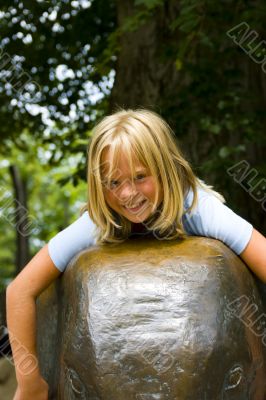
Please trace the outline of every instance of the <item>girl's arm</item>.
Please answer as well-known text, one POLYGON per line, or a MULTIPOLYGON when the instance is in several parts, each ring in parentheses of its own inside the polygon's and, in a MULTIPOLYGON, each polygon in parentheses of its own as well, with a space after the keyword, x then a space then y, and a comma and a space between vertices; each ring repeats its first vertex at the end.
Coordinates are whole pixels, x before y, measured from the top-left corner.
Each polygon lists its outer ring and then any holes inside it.
POLYGON ((266 284, 266 238, 260 233, 257 230, 253 229, 250 241, 242 253, 239 255, 252 271, 266 284))
POLYGON ((32 259, 8 287, 6 296, 7 304, 7 321, 14 361, 15 364, 18 387, 14 400, 27 400, 31 399, 38 400, 48 400, 48 386, 41 376, 37 359, 36 344, 36 299, 38 295, 52 283, 61 273, 56 267, 49 255, 48 250, 48 245, 45 245, 32 259))
MULTIPOLYGON (((187 232, 201 236, 211 237, 220 240, 233 250, 262 281, 266 284, 266 238, 252 227, 253 226, 220 201, 214 196, 203 190, 198 190, 198 203, 196 209, 190 214, 185 214, 183 217, 184 226, 187 232)), ((186 208, 191 205, 193 195, 191 193, 187 200, 186 208)))

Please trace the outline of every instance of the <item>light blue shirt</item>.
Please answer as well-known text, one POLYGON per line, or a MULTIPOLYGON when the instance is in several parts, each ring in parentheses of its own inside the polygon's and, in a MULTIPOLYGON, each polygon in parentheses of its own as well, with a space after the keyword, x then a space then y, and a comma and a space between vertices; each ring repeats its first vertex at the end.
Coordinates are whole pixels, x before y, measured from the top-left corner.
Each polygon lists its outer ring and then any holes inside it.
MULTIPOLYGON (((214 238, 220 240, 230 248, 238 255, 245 249, 251 237, 253 227, 250 223, 235 213, 212 194, 200 188, 198 190, 198 202, 192 213, 188 214, 186 211, 191 204, 193 199, 193 192, 190 190, 184 202, 184 213, 182 219, 185 231, 188 235, 203 236, 214 238)), ((48 251, 51 258, 57 268, 63 272, 70 261, 77 253, 86 248, 96 244, 96 226, 90 218, 87 211, 73 223, 53 237, 48 244, 48 251)))

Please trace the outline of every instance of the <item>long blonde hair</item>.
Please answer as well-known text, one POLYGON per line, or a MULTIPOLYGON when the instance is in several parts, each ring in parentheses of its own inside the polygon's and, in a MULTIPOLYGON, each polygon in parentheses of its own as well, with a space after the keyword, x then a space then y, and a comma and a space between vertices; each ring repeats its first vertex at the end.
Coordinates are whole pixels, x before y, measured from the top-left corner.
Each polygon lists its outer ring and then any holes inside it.
POLYGON ((116 168, 116 163, 122 146, 128 157, 132 176, 135 159, 139 160, 150 171, 156 182, 157 192, 160 183, 163 190, 163 200, 159 207, 144 223, 150 232, 156 232, 156 237, 162 240, 171 240, 186 237, 182 221, 182 216, 184 212, 183 206, 185 197, 190 189, 193 191, 193 201, 187 211, 191 212, 197 204, 197 186, 217 196, 220 201, 225 202, 223 196, 213 190, 211 186, 207 185, 194 174, 190 165, 183 156, 175 140, 174 134, 168 124, 156 113, 145 109, 127 110, 120 110, 111 115, 105 117, 99 124, 95 126, 89 146, 87 179, 88 183, 88 201, 81 211, 87 210, 91 219, 98 227, 97 238, 97 244, 110 243, 119 243, 124 241, 129 237, 131 230, 131 222, 123 216, 118 214, 107 205, 104 195, 102 173, 102 155, 104 149, 110 148, 112 155, 110 177, 116 168))

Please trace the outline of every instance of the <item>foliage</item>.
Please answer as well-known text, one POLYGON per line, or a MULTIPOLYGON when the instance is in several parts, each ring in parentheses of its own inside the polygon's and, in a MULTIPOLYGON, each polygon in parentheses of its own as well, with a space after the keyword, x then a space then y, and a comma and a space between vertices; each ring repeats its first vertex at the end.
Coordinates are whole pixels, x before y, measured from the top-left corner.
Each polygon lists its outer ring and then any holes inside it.
POLYGON ((172 22, 170 28, 173 32, 178 32, 179 41, 171 49, 176 58, 176 67, 179 72, 180 87, 177 89, 175 101, 164 99, 161 105, 165 118, 172 121, 178 137, 185 140, 188 132, 195 126, 197 130, 196 144, 199 157, 193 160, 199 173, 214 183, 230 197, 228 190, 229 179, 225 172, 227 168, 240 159, 249 159, 254 167, 260 171, 266 171, 265 159, 256 156, 259 147, 266 149, 265 125, 266 121, 265 108, 265 88, 266 77, 261 68, 228 37, 226 32, 244 20, 259 36, 257 43, 266 37, 265 26, 266 4, 262 1, 249 2, 239 1, 214 2, 210 0, 180 0, 180 13, 172 22), (261 83, 261 87, 253 84, 257 81, 261 83))
POLYGON ((28 152, 22 152, 8 141, 9 150, 9 154, 0 161, 1 190, 0 203, 1 214, 0 235, 0 269, 1 271, 0 288, 7 284, 14 274, 15 270, 14 266, 16 250, 15 241, 14 206, 12 188, 12 184, 8 170, 8 166, 14 164, 17 166, 27 186, 28 204, 27 206, 28 214, 34 222, 33 226, 34 228, 30 234, 30 252, 32 256, 52 237, 71 223, 79 216, 79 210, 81 205, 87 201, 87 190, 85 181, 79 180, 75 186, 69 181, 60 187, 58 182, 69 174, 76 177, 76 171, 79 165, 80 161, 86 153, 86 146, 82 146, 81 151, 77 151, 75 155, 61 161, 59 167, 51 167, 47 162, 51 154, 51 144, 43 144, 39 141, 34 140, 28 132, 24 132, 21 136, 21 140, 27 142, 28 152))
POLYGON ((114 53, 108 52, 109 37, 115 26, 115 15, 113 2, 107 2, 100 0, 90 2, 86 0, 78 1, 43 1, 15 0, 12 5, 0 0, 0 35, 1 39, 0 44, 1 67, 0 76, 0 111, 2 120, 1 129, 1 140, 7 137, 17 141, 21 131, 25 128, 30 129, 33 135, 42 137, 44 131, 46 141, 55 142, 60 145, 60 133, 65 132, 66 136, 75 138, 88 129, 97 116, 102 114, 106 108, 106 98, 109 94, 115 60, 114 53), (25 84, 27 80, 25 75, 21 78, 22 73, 29 75, 29 83, 25 84))

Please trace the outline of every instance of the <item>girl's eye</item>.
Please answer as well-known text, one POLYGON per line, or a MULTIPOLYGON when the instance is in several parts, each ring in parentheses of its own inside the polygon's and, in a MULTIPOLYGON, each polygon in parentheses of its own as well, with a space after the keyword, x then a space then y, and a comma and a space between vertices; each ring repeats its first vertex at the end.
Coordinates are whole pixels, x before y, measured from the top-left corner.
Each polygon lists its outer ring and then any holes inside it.
POLYGON ((117 187, 119 184, 119 182, 114 180, 110 181, 110 187, 113 188, 117 187))
POLYGON ((139 174, 141 175, 138 175, 136 179, 140 180, 145 178, 145 175, 143 174, 139 174))
MULTIPOLYGON (((114 189, 118 187, 120 184, 120 182, 116 180, 111 180, 110 183, 110 189, 114 189)), ((138 180, 143 180, 146 176, 144 174, 140 174, 138 175, 137 175, 135 179, 138 180)))

